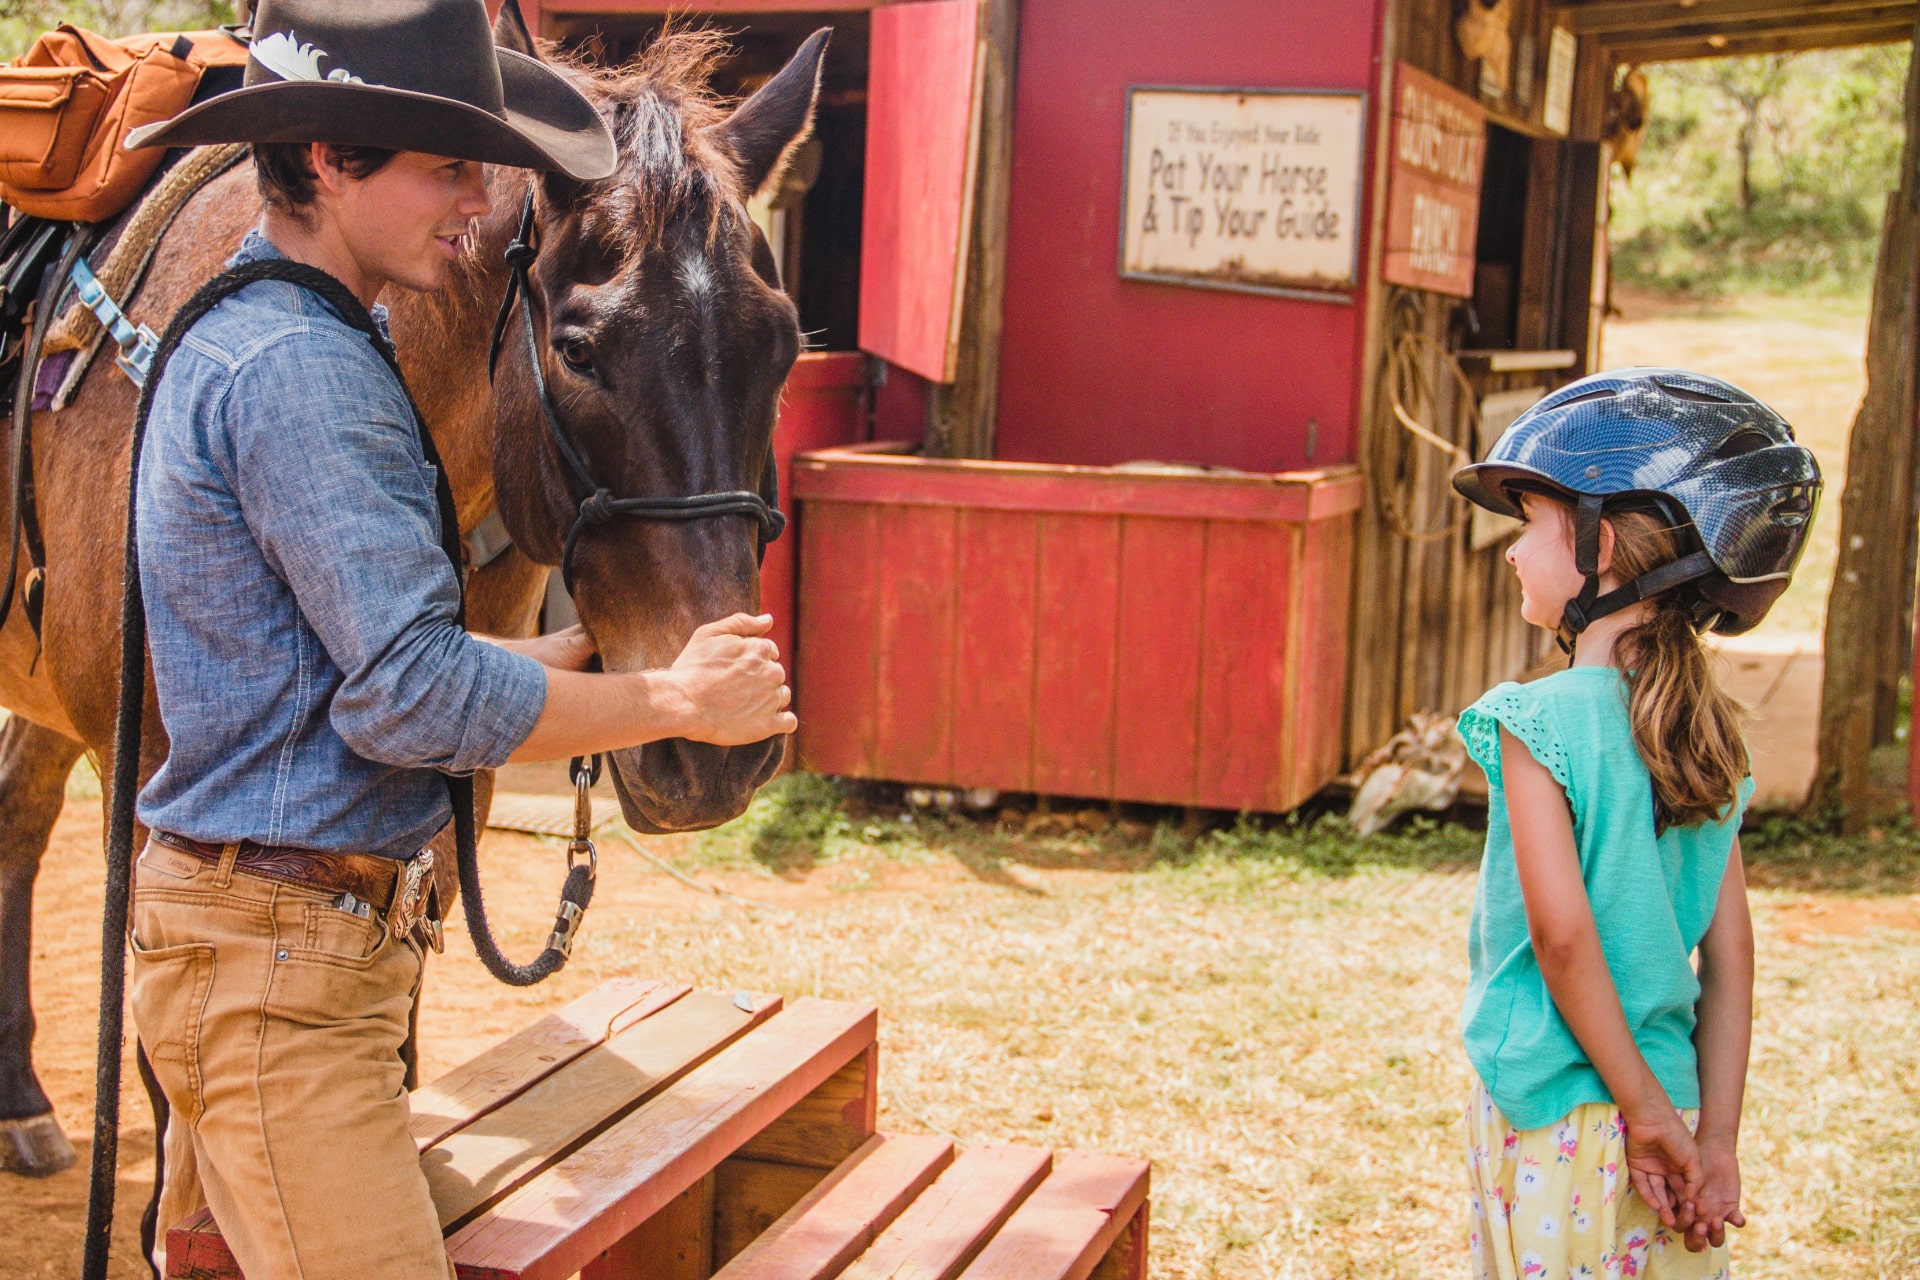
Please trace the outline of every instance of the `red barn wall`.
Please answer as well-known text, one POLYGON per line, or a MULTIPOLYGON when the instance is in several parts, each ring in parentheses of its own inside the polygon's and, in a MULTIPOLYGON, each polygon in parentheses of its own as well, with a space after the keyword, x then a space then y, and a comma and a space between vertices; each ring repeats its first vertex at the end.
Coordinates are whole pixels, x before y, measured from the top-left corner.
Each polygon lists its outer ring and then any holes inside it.
POLYGON ((1131 85, 1358 89, 1367 92, 1369 141, 1375 116, 1376 4, 1353 0, 1025 0, 1021 15, 997 455, 1007 460, 1094 464, 1156 458, 1271 471, 1354 460, 1363 310, 1360 287, 1347 302, 1329 303, 1124 280, 1118 275, 1120 205, 1127 88, 1131 85))

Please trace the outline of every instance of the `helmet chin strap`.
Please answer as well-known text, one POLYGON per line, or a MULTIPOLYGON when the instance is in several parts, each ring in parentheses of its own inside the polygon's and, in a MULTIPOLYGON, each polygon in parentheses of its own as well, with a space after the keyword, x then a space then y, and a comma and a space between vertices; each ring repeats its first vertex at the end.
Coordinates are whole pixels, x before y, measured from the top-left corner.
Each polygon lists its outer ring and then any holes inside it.
POLYGON ((1600 528, 1605 499, 1594 495, 1581 495, 1575 510, 1575 567, 1585 577, 1580 593, 1565 605, 1555 639, 1571 663, 1577 638, 1595 622, 1626 607, 1654 597, 1715 572, 1716 568, 1706 551, 1697 551, 1661 566, 1604 595, 1599 593, 1600 528))

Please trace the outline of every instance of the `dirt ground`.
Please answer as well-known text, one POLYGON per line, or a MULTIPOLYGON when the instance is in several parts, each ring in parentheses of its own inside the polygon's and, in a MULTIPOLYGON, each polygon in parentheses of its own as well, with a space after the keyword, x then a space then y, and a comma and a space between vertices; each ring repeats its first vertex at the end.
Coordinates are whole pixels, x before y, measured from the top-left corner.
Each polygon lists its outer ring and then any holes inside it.
MULTIPOLYGON (((1462 1263, 1457 1112, 1468 1079, 1456 1036, 1471 874, 1367 869, 1337 877, 1249 861, 1210 859, 1132 871, 1076 869, 1078 844, 985 836, 905 838, 900 818, 848 832, 822 860, 778 874, 689 839, 648 845, 761 907, 705 897, 653 871, 617 840, 604 840, 601 886, 574 965, 550 984, 524 993, 493 984, 456 931, 428 976, 422 1059, 430 1077, 609 976, 638 972, 708 985, 873 1000, 881 1007, 883 1127, 1148 1156, 1154 1160, 1153 1274, 1172 1279, 1453 1275, 1462 1263)), ((1920 885, 1851 896, 1777 887, 1755 893, 1761 946, 1760 1009, 1747 1137, 1749 1227, 1736 1252, 1743 1277, 1920 1276, 1920 1024, 1920 885)), ((45 1182, 0 1181, 0 1276, 71 1275, 79 1263, 95 1012, 100 830, 97 799, 75 799, 61 821, 36 895, 36 1060, 66 1130, 82 1147, 81 1167, 45 1182)), ((483 852, 491 899, 512 951, 526 956, 544 930, 563 855, 558 842, 491 832, 483 852)), ((136 1086, 127 1093, 117 1277, 138 1277, 131 1232, 150 1172, 151 1127, 136 1086)))

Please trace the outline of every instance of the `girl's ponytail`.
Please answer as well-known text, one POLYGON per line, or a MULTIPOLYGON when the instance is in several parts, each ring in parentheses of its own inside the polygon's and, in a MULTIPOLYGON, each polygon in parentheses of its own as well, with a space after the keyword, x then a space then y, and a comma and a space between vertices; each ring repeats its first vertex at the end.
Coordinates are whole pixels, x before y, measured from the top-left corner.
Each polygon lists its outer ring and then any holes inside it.
MULTIPOLYGON (((1646 620, 1623 632, 1615 641, 1613 661, 1625 674, 1629 688, 1628 711, 1633 739, 1652 779, 1657 830, 1721 820, 1737 797, 1738 787, 1749 771, 1749 758, 1739 730, 1740 706, 1721 689, 1684 604, 1670 595, 1655 598, 1646 620)), ((1629 581, 1677 558, 1678 548, 1670 527, 1649 513, 1630 511, 1609 515, 1615 536, 1611 569, 1620 580, 1629 581)))

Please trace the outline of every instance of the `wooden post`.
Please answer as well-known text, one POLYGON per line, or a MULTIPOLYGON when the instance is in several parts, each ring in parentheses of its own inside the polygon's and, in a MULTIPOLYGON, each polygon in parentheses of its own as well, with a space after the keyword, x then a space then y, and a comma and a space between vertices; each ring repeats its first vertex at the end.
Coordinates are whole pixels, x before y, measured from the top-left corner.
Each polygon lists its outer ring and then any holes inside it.
POLYGON ((1394 70, 1406 18, 1404 0, 1383 0, 1381 8, 1381 46, 1372 119, 1373 162, 1367 178, 1371 214, 1367 236, 1363 331, 1357 400, 1356 456, 1368 472, 1369 502, 1358 516, 1351 609, 1347 696, 1343 727, 1343 767, 1350 766, 1397 730, 1392 689, 1397 676, 1398 604, 1386 591, 1386 584, 1397 582, 1404 548, 1382 517, 1376 487, 1387 478, 1371 475, 1375 432, 1397 428, 1381 422, 1378 403, 1384 350, 1384 317, 1388 290, 1382 278, 1386 216, 1386 191, 1392 133, 1394 70))
POLYGON ((926 444, 929 455, 987 459, 993 456, 1003 316, 1018 37, 1019 0, 982 0, 985 50, 973 224, 967 254, 955 382, 933 387, 929 400, 926 444))
MULTIPOLYGON (((1908 655, 1912 619, 1907 615, 1915 528, 1916 322, 1920 320, 1920 184, 1915 183, 1920 160, 1920 57, 1910 63, 1905 96, 1905 136, 1898 189, 1888 200, 1873 295, 1867 350, 1868 388, 1850 435, 1836 569, 1828 603, 1824 640, 1825 668, 1811 809, 1839 809, 1846 829, 1857 828, 1871 818, 1869 759, 1874 746, 1891 740, 1899 677, 1908 655)), ((1920 19, 1915 20, 1916 49, 1920 49, 1920 19)))

